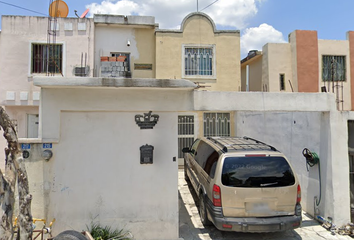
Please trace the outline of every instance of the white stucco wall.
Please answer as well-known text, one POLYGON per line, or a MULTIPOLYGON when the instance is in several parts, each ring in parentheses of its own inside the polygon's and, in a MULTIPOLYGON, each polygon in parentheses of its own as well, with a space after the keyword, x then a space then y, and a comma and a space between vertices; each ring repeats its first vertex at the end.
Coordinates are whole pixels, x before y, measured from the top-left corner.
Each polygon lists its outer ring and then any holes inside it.
POLYGON ((57 218, 55 229, 83 229, 92 222, 99 222, 103 225, 119 227, 132 231, 136 239, 178 239, 178 226, 177 163, 172 161, 177 155, 177 113, 153 112, 161 117, 154 129, 141 130, 134 121, 134 117, 138 112, 61 112, 61 135, 60 142, 55 147, 55 157, 45 166, 52 171, 46 178, 50 183, 48 212, 49 220, 53 217, 57 218), (139 148, 145 144, 154 145, 154 163, 150 165, 140 165, 140 152, 139 148))
POLYGON ((178 171, 177 144, 177 128, 178 112, 191 110, 193 101, 191 89, 147 89, 102 87, 74 88, 50 88, 42 87, 40 116, 43 142, 53 142, 53 158, 43 164, 43 176, 38 178, 33 170, 29 172, 30 185, 34 191, 33 201, 41 197, 40 190, 44 189, 44 201, 42 210, 38 209, 33 214, 44 214, 47 219, 56 218, 54 235, 66 229, 84 230, 92 222, 123 228, 132 232, 136 239, 178 239, 178 193, 177 189, 178 171), (141 130, 135 121, 135 115, 149 112, 160 115, 159 121, 153 129, 141 130), (150 165, 140 164, 140 147, 146 144, 154 146, 154 163, 150 165))
POLYGON ((41 101, 42 111, 40 118, 42 130, 40 126, 40 135, 43 140, 57 142, 60 138, 60 110, 81 111, 131 111, 135 109, 139 111, 147 111, 151 110, 160 111, 171 111, 192 110, 193 99, 191 95, 185 92, 177 90, 173 91, 155 90, 140 90, 128 91, 125 89, 85 89, 60 89, 60 91, 53 89, 47 89, 42 92, 42 99, 49 99, 51 100, 41 101), (62 100, 66 98, 66 102, 62 100))

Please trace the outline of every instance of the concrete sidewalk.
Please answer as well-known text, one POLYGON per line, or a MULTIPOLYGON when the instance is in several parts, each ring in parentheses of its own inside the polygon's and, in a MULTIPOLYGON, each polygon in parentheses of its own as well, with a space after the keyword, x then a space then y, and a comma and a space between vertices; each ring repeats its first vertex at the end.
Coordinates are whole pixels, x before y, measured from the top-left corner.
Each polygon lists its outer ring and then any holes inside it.
POLYGON ((179 169, 178 178, 179 188, 179 237, 188 240, 220 240, 243 239, 247 240, 260 239, 264 240, 268 239, 277 240, 288 240, 303 239, 310 240, 314 239, 345 240, 352 240, 350 236, 331 235, 331 233, 318 224, 318 222, 309 217, 305 214, 303 214, 303 220, 302 227, 291 231, 276 233, 246 233, 224 232, 219 231, 213 226, 204 227, 200 220, 198 212, 193 196, 195 197, 194 191, 189 188, 188 185, 184 179, 184 174, 183 169, 179 169))

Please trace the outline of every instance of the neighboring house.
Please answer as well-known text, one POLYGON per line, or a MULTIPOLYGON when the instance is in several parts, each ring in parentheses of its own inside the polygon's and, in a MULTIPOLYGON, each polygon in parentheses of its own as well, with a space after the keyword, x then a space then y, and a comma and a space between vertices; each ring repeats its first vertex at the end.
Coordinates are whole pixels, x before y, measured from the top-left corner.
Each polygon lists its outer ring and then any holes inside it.
POLYGON ((242 91, 246 91, 248 86, 248 91, 281 92, 318 92, 325 91, 334 93, 336 97, 336 101, 338 110, 352 110, 354 106, 354 87, 352 75, 354 68, 354 32, 348 32, 347 36, 347 40, 323 40, 317 38, 317 31, 297 30, 289 34, 289 43, 269 43, 263 46, 262 52, 256 51, 250 51, 248 56, 241 61, 241 69, 242 91), (247 74, 250 78, 247 82, 247 74))
POLYGON ((57 25, 49 24, 47 17, 11 16, 2 16, 2 28, 0 44, 0 52, 2 53, 0 59, 0 105, 4 106, 17 127, 19 138, 39 138, 38 132, 40 95, 40 88, 34 86, 32 80, 33 76, 46 76, 48 67, 57 76, 71 77, 79 74, 82 67, 87 66, 86 71, 82 76, 93 76, 92 71, 93 65, 94 28, 93 19, 65 18, 58 18, 57 25), (56 41, 53 48, 55 63, 48 64, 47 34, 50 29, 52 32, 55 28, 56 36, 56 41))

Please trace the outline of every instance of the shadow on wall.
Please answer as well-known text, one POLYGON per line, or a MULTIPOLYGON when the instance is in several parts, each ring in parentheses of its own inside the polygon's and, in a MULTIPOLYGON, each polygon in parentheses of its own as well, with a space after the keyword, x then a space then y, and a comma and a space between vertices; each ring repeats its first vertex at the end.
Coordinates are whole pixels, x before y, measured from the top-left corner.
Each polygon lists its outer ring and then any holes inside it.
POLYGON ((322 199, 319 208, 319 213, 324 214, 326 203, 323 197, 328 194, 333 194, 331 187, 326 185, 326 179, 330 180, 331 176, 324 170, 328 168, 328 158, 330 149, 329 144, 330 135, 329 120, 329 113, 315 112, 247 112, 239 111, 235 113, 235 131, 237 136, 248 136, 265 142, 275 147, 280 151, 284 153, 291 163, 297 174, 301 185, 302 193, 302 206, 305 211, 314 216, 314 198, 316 195, 319 199, 319 184, 318 165, 307 170, 305 157, 302 155, 302 151, 305 147, 318 154, 321 160, 322 188, 322 199))

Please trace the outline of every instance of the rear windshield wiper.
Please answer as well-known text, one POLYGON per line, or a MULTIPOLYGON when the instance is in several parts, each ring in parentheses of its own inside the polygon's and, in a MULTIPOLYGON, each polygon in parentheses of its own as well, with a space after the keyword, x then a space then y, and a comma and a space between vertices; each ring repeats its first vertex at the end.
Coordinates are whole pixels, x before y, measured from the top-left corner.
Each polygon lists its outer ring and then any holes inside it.
POLYGON ((273 182, 275 183, 270 183, 260 184, 261 187, 269 186, 278 184, 278 182, 273 182))

